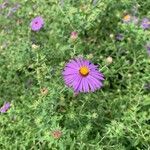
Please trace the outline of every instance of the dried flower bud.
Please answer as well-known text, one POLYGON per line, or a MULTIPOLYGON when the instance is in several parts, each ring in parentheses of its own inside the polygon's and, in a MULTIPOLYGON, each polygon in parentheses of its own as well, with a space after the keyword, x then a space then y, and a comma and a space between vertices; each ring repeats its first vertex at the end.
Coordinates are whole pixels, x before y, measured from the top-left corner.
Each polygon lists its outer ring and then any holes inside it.
POLYGON ((42 95, 47 95, 48 93, 48 89, 47 88, 43 88, 40 90, 42 95))
POLYGON ((71 31, 71 36, 70 37, 72 40, 76 40, 78 37, 78 33, 74 31, 72 33, 71 31))
POLYGON ((35 49, 39 48, 39 46, 34 44, 32 44, 32 48, 35 49))
POLYGON ((111 64, 113 61, 112 56, 111 58, 110 56, 106 58, 106 62, 109 64, 111 64))
POLYGON ((52 131, 52 136, 54 139, 58 139, 62 136, 62 132, 59 130, 54 130, 56 131, 52 131))

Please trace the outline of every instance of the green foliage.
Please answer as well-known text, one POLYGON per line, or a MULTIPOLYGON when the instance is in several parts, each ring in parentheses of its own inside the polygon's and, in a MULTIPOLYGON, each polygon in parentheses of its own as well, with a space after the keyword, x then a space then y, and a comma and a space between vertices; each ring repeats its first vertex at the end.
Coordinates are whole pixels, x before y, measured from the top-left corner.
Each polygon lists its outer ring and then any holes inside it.
MULTIPOLYGON (((0 114, 0 150, 23 150, 27 149, 56 150, 136 150, 146 150, 150 149, 150 92, 143 87, 146 83, 150 82, 150 61, 144 46, 149 39, 150 31, 141 29, 140 24, 135 25, 134 23, 124 24, 122 18, 126 12, 131 13, 133 8, 138 5, 139 9, 137 15, 140 21, 145 16, 150 17, 149 10, 149 1, 113 0, 105 0, 97 1, 96 5, 93 5, 91 0, 83 1, 67 0, 62 7, 60 1, 54 0, 43 0, 39 1, 33 0, 24 0, 19 3, 20 7, 14 12, 9 11, 16 5, 14 0, 1 10, 0 15, 0 107, 6 101, 11 102, 11 107, 6 114, 0 114), (79 55, 82 55, 96 64, 98 64, 105 77, 104 87, 100 90, 93 93, 83 94, 74 96, 73 91, 64 86, 62 75, 62 71, 66 62, 70 59, 79 55), (30 23, 33 18, 39 15, 43 17, 45 23, 44 28, 37 32, 30 31, 30 23), (56 130, 60 130, 63 133, 59 139, 55 139, 51 133, 56 130), (70 39, 70 34, 73 30, 78 32, 78 38, 74 41, 70 39), (115 37, 117 33, 122 33, 124 37, 123 41, 117 41, 115 37), (111 64, 106 61, 109 55, 113 60, 111 64), (46 88, 48 92, 42 93, 42 88, 46 88), (11 16, 7 14, 11 12, 11 16)), ((4 3, 0 0, 0 4, 4 3)))

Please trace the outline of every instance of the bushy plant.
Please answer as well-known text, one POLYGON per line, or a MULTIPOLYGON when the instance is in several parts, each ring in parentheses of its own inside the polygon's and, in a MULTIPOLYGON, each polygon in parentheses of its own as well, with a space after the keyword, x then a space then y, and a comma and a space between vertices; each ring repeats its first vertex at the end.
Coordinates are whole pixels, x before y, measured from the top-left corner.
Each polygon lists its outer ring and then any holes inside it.
POLYGON ((19 2, 13 1, 0 1, 0 71, 0 107, 6 102, 10 102, 11 106, 7 112, 0 114, 0 150, 7 150, 38 149, 45 150, 49 149, 56 150, 125 150, 146 150, 150 149, 150 112, 149 108, 150 104, 150 58, 145 47, 150 38, 149 37, 150 30, 145 30, 141 28, 141 20, 145 17, 150 17, 149 10, 149 1, 135 0, 137 1, 125 0, 78 1, 72 0, 64 1, 52 0, 48 1, 24 0, 19 2), (73 91, 64 84, 62 73, 65 65, 69 60, 79 56, 81 56, 92 61, 93 63, 98 65, 105 78, 104 84, 103 88, 93 93, 90 93, 74 95, 73 91), (40 15, 44 20, 44 26, 40 31, 36 32, 32 31, 30 25, 32 19, 40 15), (138 18, 138 23, 132 22, 127 23, 123 22, 123 17, 127 14, 138 18), (78 36, 74 39, 70 38, 72 32, 76 32, 78 36), (121 39, 117 39, 116 35, 121 35, 121 39))

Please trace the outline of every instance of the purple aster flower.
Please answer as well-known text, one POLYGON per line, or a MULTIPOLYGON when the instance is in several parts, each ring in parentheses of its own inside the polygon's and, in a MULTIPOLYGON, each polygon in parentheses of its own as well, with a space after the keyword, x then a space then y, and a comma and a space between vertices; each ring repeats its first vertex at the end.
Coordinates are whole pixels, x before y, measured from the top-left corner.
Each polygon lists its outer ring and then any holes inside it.
POLYGON ((99 89, 103 86, 102 81, 103 79, 104 81, 104 77, 102 73, 98 71, 98 70, 97 66, 93 64, 89 61, 82 58, 75 58, 77 59, 70 60, 70 62, 66 64, 66 66, 63 72, 63 76, 64 76, 65 83, 68 87, 72 87, 75 93, 83 92, 84 93, 92 91, 93 92, 98 89, 99 89))
POLYGON ((123 17, 123 21, 124 23, 128 23, 132 21, 131 20, 132 16, 128 14, 123 17))
POLYGON ((38 16, 39 17, 34 18, 31 23, 30 26, 31 24, 31 29, 34 31, 38 31, 43 27, 44 23, 44 21, 42 17, 38 16))
POLYGON ((3 1, 2 5, 1 3, 0 5, 0 9, 3 9, 7 7, 9 3, 9 2, 10 1, 7 0, 3 1))
POLYGON ((70 36, 72 40, 76 40, 78 37, 78 32, 74 31, 72 33, 71 31, 71 36, 70 36))
POLYGON ((143 29, 149 29, 150 27, 150 20, 148 18, 144 18, 142 21, 141 26, 143 29))
POLYGON ((138 18, 135 16, 133 16, 128 14, 123 17, 123 22, 127 24, 132 23, 136 25, 138 22, 138 18))
POLYGON ((5 102, 3 106, 0 108, 0 112, 3 113, 7 112, 7 111, 10 107, 10 103, 9 102, 5 102))

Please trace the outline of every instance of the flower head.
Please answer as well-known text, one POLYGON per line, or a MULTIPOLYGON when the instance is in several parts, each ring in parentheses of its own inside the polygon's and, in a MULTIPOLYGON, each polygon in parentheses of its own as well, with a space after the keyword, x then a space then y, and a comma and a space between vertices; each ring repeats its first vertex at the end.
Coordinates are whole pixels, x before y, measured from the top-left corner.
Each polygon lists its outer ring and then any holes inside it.
POLYGON ((35 49, 39 48, 39 45, 33 44, 32 43, 32 48, 35 49))
POLYGON ((150 20, 148 18, 144 18, 142 21, 141 26, 143 29, 149 29, 150 27, 150 20))
POLYGON ((133 16, 128 14, 123 17, 123 22, 126 23, 133 23, 135 26, 138 22, 138 18, 135 16, 133 16))
POLYGON ((2 4, 0 4, 0 9, 4 9, 5 8, 9 5, 9 1, 7 0, 5 0, 5 2, 4 0, 2 4))
POLYGON ((41 94, 43 95, 47 95, 48 93, 48 89, 47 88, 44 88, 40 89, 41 94))
POLYGON ((111 64, 113 62, 113 58, 110 56, 106 58, 106 63, 111 64))
POLYGON ((62 136, 62 132, 60 130, 56 130, 52 132, 52 135, 54 139, 58 139, 62 136))
POLYGON ((39 16, 37 17, 32 20, 30 25, 32 30, 34 31, 38 31, 43 27, 44 23, 44 21, 42 17, 39 16))
POLYGON ((130 22, 131 20, 131 15, 128 14, 123 17, 123 22, 126 23, 130 22))
POLYGON ((75 93, 84 92, 84 93, 92 91, 93 93, 96 90, 101 88, 103 84, 102 85, 102 80, 104 80, 104 77, 102 73, 98 71, 98 70, 97 66, 93 64, 89 61, 82 58, 77 58, 72 60, 68 63, 67 63, 65 68, 63 72, 63 76, 64 76, 65 83, 68 87, 72 87, 75 93))
POLYGON ((76 40, 78 36, 78 33, 74 31, 72 33, 71 31, 71 36, 69 37, 73 40, 76 40))
POLYGON ((7 112, 7 111, 10 107, 10 103, 9 102, 5 102, 3 106, 0 108, 0 112, 3 113, 7 112))

